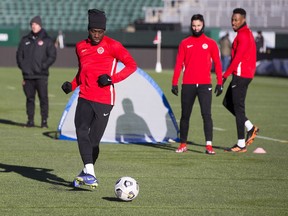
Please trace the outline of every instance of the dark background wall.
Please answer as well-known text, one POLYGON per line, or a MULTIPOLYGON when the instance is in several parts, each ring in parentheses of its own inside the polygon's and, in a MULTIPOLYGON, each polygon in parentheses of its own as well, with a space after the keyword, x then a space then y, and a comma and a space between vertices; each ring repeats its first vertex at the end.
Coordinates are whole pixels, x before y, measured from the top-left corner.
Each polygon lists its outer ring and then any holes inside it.
MULTIPOLYGON (((155 68, 156 62, 156 45, 152 44, 156 35, 156 31, 137 31, 133 33, 123 32, 115 32, 111 33, 107 32, 107 35, 121 42, 130 52, 137 62, 140 68, 149 69, 155 68)), ((8 37, 8 41, 0 41, 0 66, 16 66, 16 62, 15 58, 17 47, 21 37, 22 36, 28 33, 28 31, 21 31, 14 27, 0 28, 0 33, 5 33, 8 37)), ((170 69, 174 67, 178 46, 181 40, 188 36, 189 33, 170 31, 162 31, 162 42, 161 61, 163 69, 170 69)), ((53 67, 77 67, 77 60, 74 48, 75 47, 75 43, 83 39, 87 38, 87 32, 66 32, 64 36, 66 47, 63 49, 58 49, 58 57, 53 67)), ((268 51, 270 52, 263 55, 261 59, 288 58, 288 46, 287 39, 288 35, 284 34, 276 34, 276 48, 268 51)), ((215 28, 206 28, 205 34, 217 41, 219 40, 219 29, 215 28)), ((50 36, 55 39, 58 34, 55 32, 49 32, 50 36)))
MULTIPOLYGON (((128 50, 135 59, 139 67, 144 69, 148 69, 155 68, 156 62, 156 45, 155 48, 128 48, 128 50)), ((67 47, 63 49, 57 49, 57 59, 53 66, 56 67, 77 67, 78 65, 77 59, 74 47, 67 47)), ((16 53, 17 47, 0 47, 0 66, 5 67, 17 66, 16 59, 16 53)), ((176 57, 177 53, 177 49, 173 48, 162 48, 162 54, 161 61, 163 69, 170 69, 174 67, 176 57)))

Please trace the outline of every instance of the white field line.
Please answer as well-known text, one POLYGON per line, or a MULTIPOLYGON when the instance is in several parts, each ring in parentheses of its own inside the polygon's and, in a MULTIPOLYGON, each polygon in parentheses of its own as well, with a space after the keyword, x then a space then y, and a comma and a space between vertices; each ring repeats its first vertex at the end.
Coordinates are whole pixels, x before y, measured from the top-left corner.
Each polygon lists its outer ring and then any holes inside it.
POLYGON ((215 127, 213 127, 214 130, 219 131, 226 131, 226 129, 215 127))
POLYGON ((288 140, 281 140, 268 137, 257 135, 258 136, 256 137, 261 139, 273 141, 283 143, 288 143, 288 140))
MULTIPOLYGON (((264 139, 264 140, 268 140, 282 143, 288 143, 288 140, 282 140, 269 137, 268 137, 257 135, 257 138, 264 139)), ((226 131, 226 129, 222 128, 213 127, 214 130, 217 131, 226 131)))

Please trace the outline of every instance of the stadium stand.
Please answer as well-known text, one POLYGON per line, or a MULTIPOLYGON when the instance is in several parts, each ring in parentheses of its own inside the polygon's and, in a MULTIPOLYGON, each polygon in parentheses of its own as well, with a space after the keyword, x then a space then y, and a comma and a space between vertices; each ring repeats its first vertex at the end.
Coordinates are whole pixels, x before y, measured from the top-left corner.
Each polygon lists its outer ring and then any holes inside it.
POLYGON ((246 8, 250 27, 254 28, 265 29, 269 28, 284 31, 288 29, 288 0, 220 0, 141 0, 0 0, 0 26, 19 26, 21 30, 28 30, 30 18, 36 15, 41 15, 45 28, 50 31, 87 31, 87 10, 90 8, 96 8, 104 10, 107 15, 107 31, 117 31, 125 29, 128 25, 133 23, 138 20, 142 20, 148 23, 180 23, 182 27, 182 31, 188 31, 189 29, 191 15, 197 13, 201 13, 205 16, 206 26, 211 27, 230 28, 230 21, 231 11, 236 7, 241 7, 246 8))
POLYGON ((36 15, 41 15, 46 30, 55 31, 61 30, 64 31, 87 31, 87 10, 91 8, 103 9, 107 15, 107 31, 117 31, 125 29, 128 24, 134 23, 135 20, 144 19, 144 12, 143 7, 156 7, 163 6, 163 0, 0 0, 0 26, 19 26, 21 30, 28 30, 30 18, 36 15))
POLYGON ((251 28, 258 29, 268 29, 280 32, 288 32, 288 0, 163 0, 164 6, 162 7, 149 7, 145 9, 145 22, 158 22, 159 20, 163 23, 181 23, 182 27, 182 31, 188 31, 190 27, 190 19, 193 14, 199 13, 204 15, 205 19, 205 23, 207 27, 231 28, 230 21, 232 12, 234 8, 239 7, 246 9, 248 23, 251 28))

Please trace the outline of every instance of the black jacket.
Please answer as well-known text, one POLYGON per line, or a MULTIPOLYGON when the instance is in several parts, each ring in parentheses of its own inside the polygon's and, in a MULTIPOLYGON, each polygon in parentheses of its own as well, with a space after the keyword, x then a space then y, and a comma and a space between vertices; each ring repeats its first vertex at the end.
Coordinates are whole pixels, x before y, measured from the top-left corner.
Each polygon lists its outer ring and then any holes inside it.
POLYGON ((24 79, 47 79, 49 75, 49 71, 48 70, 51 65, 55 62, 57 53, 53 40, 50 38, 44 29, 41 30, 36 37, 33 35, 32 31, 27 35, 22 38, 19 44, 16 55, 17 65, 21 69, 22 73, 24 79))

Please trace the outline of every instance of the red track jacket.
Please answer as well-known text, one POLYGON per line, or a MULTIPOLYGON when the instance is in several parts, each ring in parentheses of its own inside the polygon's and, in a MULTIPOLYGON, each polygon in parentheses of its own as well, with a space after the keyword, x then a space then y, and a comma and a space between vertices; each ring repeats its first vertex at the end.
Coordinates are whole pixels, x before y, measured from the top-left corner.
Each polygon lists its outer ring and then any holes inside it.
POLYGON ((103 87, 99 87, 97 81, 99 76, 104 74, 108 74, 111 78, 113 83, 119 82, 123 80, 136 71, 137 67, 136 63, 132 57, 127 50, 123 47, 121 43, 111 38, 104 36, 101 42, 97 45, 93 45, 90 43, 90 39, 82 40, 76 44, 76 52, 78 59, 79 67, 78 72, 72 82, 72 90, 75 90, 76 86, 80 86, 79 97, 95 102, 106 104, 114 105, 115 99, 115 91, 113 85, 103 87), (125 66, 122 70, 117 73, 116 72, 117 61, 121 61, 125 66))
POLYGON ((224 78, 226 78, 232 73, 235 75, 245 78, 253 78, 255 74, 256 64, 256 46, 254 38, 252 33, 250 29, 245 25, 237 31, 237 35, 234 40, 232 46, 231 59, 231 63, 224 74, 223 75, 224 78))
POLYGON ((222 84, 222 69, 219 50, 216 42, 212 39, 203 34, 199 37, 190 36, 181 41, 178 50, 172 83, 172 85, 178 85, 178 81, 182 68, 184 70, 182 84, 211 84, 211 76, 212 58, 215 65, 215 70, 217 77, 217 84, 222 84))

